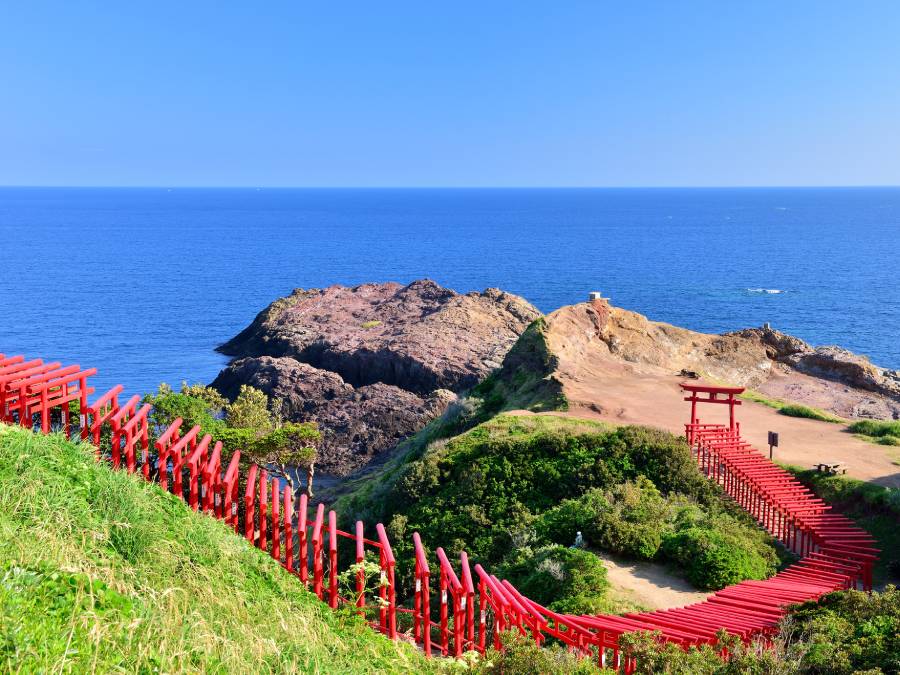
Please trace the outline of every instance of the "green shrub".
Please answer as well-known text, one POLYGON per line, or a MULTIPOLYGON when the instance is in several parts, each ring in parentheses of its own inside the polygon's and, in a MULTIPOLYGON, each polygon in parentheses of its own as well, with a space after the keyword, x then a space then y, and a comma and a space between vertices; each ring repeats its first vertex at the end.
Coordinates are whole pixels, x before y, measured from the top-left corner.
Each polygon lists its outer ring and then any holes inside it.
POLYGON ((500 576, 508 580, 523 594, 536 602, 560 613, 589 614, 602 612, 605 606, 603 595, 608 585, 605 566, 595 555, 582 549, 550 545, 533 552, 529 549, 520 549, 514 561, 497 568, 500 576))
POLYGON ((225 424, 215 417, 216 411, 207 401, 199 397, 183 393, 175 393, 168 389, 165 385, 161 385, 159 394, 145 396, 144 402, 149 403, 153 406, 149 418, 154 428, 154 433, 158 435, 166 429, 178 418, 183 419, 182 434, 195 426, 200 426, 204 434, 209 433, 215 436, 225 424))
POLYGON ((474 662, 473 672, 486 675, 586 675, 604 673, 612 675, 612 671, 598 669, 591 659, 578 657, 557 643, 543 648, 537 646, 531 636, 524 636, 516 630, 504 631, 502 637, 503 650, 489 649, 482 658, 474 662))
POLYGON ((609 507, 600 511, 583 533, 586 538, 602 549, 640 559, 651 560, 656 556, 664 536, 669 529, 673 511, 669 503, 648 479, 640 475, 637 480, 615 486, 605 494, 609 507))
MULTIPOLYGON (((536 430, 521 418, 501 417, 431 449, 418 459, 405 465, 384 498, 384 509, 372 515, 387 523, 397 512, 407 516, 410 529, 418 530, 426 541, 455 550, 465 548, 471 555, 491 563, 500 562, 513 546, 513 539, 523 522, 556 506, 564 499, 578 497, 593 488, 610 488, 643 475, 663 493, 682 492, 696 496, 702 503, 715 499, 716 488, 701 475, 684 441, 659 430, 627 426, 610 431, 567 433, 565 428, 536 430)), ((644 535, 632 526, 633 532, 621 533, 621 545, 643 550, 654 544, 639 543, 644 535)), ((345 519, 356 518, 351 502, 345 519)), ((565 541, 554 538, 559 543, 572 544, 574 537, 565 541)))
POLYGON ((691 526, 677 531, 666 537, 662 545, 664 557, 677 563, 685 570, 688 580, 697 588, 717 590, 747 579, 765 579, 774 571, 774 556, 768 560, 745 538, 725 530, 708 527, 691 526))
POLYGON ((572 545, 576 540, 578 532, 584 534, 602 511, 609 508, 609 503, 601 489, 592 489, 577 499, 565 499, 557 506, 540 515, 535 522, 536 533, 540 539, 563 545, 572 545))
POLYGON ((865 593, 857 591, 848 591, 829 594, 817 602, 807 602, 796 608, 791 617, 791 628, 806 646, 806 653, 803 659, 803 671, 840 674, 879 669, 875 672, 900 673, 900 593, 895 586, 886 586, 884 593, 865 593))
POLYGON ((602 549, 632 557, 648 560, 654 558, 673 517, 673 507, 647 478, 640 476, 635 480, 614 486, 609 490, 593 489, 576 499, 563 501, 560 505, 540 516, 536 522, 536 529, 540 536, 560 544, 573 543, 579 530, 588 544, 602 549))

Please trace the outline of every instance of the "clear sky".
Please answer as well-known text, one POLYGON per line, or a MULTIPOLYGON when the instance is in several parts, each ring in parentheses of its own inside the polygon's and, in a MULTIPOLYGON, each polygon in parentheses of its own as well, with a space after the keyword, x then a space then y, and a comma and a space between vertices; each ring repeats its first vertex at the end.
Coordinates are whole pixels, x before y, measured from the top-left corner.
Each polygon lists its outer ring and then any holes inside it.
POLYGON ((651 186, 900 184, 900 1, 867 1, 640 2, 491 0, 439 2, 178 1, 102 2, 11 0, 0 5, 0 185, 301 186, 651 186))

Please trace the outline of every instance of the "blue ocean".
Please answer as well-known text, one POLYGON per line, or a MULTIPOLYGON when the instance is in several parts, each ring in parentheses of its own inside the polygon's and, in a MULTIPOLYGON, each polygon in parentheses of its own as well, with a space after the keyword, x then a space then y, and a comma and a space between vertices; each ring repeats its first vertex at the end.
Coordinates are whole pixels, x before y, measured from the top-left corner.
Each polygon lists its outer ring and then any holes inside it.
POLYGON ((586 299, 588 291, 601 290, 613 303, 660 320, 702 331, 727 331, 766 323, 816 344, 840 344, 890 368, 900 367, 900 188, 794 189, 188 189, 0 188, 0 352, 17 352, 100 368, 97 388, 120 383, 136 394, 156 389, 159 382, 211 381, 226 360, 213 349, 239 331, 268 303, 296 288, 427 277, 461 292, 495 286, 522 295, 544 312, 586 299))

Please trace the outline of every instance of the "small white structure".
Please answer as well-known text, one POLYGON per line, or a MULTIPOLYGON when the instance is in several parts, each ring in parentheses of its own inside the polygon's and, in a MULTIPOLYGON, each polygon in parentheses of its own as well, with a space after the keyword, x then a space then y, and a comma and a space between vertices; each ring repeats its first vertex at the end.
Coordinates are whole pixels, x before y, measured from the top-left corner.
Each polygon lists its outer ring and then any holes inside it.
POLYGON ((598 291, 593 291, 589 293, 589 301, 600 300, 604 299, 603 298, 602 293, 598 291))

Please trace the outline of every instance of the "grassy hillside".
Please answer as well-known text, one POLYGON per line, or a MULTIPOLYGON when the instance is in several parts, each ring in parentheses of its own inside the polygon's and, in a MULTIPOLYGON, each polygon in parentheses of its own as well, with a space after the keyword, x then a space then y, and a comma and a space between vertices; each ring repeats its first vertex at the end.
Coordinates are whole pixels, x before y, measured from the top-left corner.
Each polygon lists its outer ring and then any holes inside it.
POLYGON ((433 667, 410 645, 393 643, 372 631, 352 616, 329 610, 271 559, 245 543, 215 519, 191 511, 181 501, 138 478, 97 465, 91 448, 0 425, 0 671, 17 672, 428 672, 433 667))
POLYGON ((521 409, 536 411, 567 410, 568 405, 563 393, 561 384, 553 375, 557 366, 557 358, 549 349, 546 335, 547 327, 545 318, 539 318, 529 325, 505 357, 502 366, 472 390, 472 395, 481 399, 481 411, 485 418, 502 411, 521 409))

